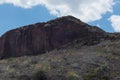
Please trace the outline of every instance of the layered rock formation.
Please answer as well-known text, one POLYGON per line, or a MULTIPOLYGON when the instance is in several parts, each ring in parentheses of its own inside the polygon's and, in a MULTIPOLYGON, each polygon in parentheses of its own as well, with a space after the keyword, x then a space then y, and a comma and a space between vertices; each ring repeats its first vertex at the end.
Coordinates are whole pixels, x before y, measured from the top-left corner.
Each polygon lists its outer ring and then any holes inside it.
POLYGON ((97 27, 94 27, 82 22, 82 21, 71 16, 66 16, 64 17, 58 18, 54 20, 49 21, 45 23, 38 23, 31 25, 24 26, 13 30, 9 31, 3 35, 0 39, 0 58, 16 57, 26 55, 33 55, 45 53, 45 52, 50 51, 56 48, 60 48, 63 45, 75 40, 79 40, 78 39, 85 44, 88 44, 86 45, 97 43, 101 41, 99 40, 103 40, 109 37, 108 36, 108 35, 102 30, 97 27))

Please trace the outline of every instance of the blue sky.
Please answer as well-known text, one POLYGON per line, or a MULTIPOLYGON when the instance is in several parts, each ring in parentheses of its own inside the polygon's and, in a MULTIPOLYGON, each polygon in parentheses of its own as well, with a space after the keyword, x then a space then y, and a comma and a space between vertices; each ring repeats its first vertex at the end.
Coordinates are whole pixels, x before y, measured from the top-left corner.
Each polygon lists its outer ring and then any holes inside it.
POLYGON ((40 6, 36 6, 32 8, 28 9, 20 8, 21 7, 16 7, 10 4, 3 4, 5 5, 0 5, 0 35, 4 34, 6 31, 22 26, 30 24, 33 24, 39 22, 44 22, 48 21, 57 17, 58 16, 56 16, 49 14, 48 10, 44 7, 40 6))
POLYGON ((44 22, 48 21, 52 19, 54 19, 61 16, 72 15, 78 18, 87 23, 92 25, 97 26, 108 32, 120 32, 120 0, 85 0, 74 0, 70 2, 69 0, 57 0, 59 1, 53 0, 43 0, 45 1, 39 0, 25 0, 23 3, 23 0, 1 0, 0 3, 0 36, 6 32, 6 31, 22 26, 30 24, 33 24, 39 22, 44 22))

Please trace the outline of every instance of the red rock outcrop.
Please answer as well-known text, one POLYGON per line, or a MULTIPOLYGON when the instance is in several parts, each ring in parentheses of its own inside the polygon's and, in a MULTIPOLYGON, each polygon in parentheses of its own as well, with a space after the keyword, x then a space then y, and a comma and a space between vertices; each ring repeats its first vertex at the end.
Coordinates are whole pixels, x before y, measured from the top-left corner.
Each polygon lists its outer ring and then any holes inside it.
POLYGON ((0 39, 0 56, 1 60, 3 58, 16 57, 26 55, 33 55, 45 53, 45 52, 53 50, 53 49, 61 47, 61 46, 77 39, 79 39, 86 43, 87 44, 89 42, 98 41, 103 38, 104 38, 106 34, 107 33, 102 30, 96 27, 94 27, 84 23, 78 19, 75 18, 71 16, 67 16, 59 18, 58 18, 54 20, 49 21, 45 23, 37 23, 35 24, 22 27, 9 31, 3 35, 0 39))

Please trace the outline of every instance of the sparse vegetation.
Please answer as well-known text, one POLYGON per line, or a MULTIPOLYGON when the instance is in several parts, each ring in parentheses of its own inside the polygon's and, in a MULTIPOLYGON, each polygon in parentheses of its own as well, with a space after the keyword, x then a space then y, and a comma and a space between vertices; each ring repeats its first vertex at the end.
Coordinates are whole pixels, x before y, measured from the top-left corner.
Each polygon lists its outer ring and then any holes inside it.
POLYGON ((103 67, 98 67, 94 69, 91 70, 83 76, 83 79, 86 80, 110 80, 110 74, 108 69, 107 66, 101 66, 103 67))
POLYGON ((0 80, 95 80, 118 80, 116 79, 120 77, 120 68, 119 70, 120 64, 119 65, 120 59, 120 57, 118 52, 117 51, 119 48, 119 44, 111 45, 112 42, 108 42, 105 44, 106 43, 102 43, 98 45, 90 46, 77 47, 76 48, 77 44, 73 44, 76 45, 75 47, 69 44, 70 47, 68 48, 66 44, 65 47, 64 47, 57 50, 53 50, 53 51, 42 55, 32 56, 27 56, 15 58, 11 58, 2 60, 0 60, 0 80), (114 50, 117 53, 113 53, 114 50), (117 49, 116 47, 117 45, 117 49), (106 47, 107 46, 109 47, 106 47))
POLYGON ((120 52, 119 54, 120 50, 119 51, 120 46, 117 45, 120 43, 116 42, 109 42, 109 44, 103 46, 97 47, 96 52, 97 52, 99 56, 106 57, 106 59, 115 59, 119 60, 120 56, 120 52))

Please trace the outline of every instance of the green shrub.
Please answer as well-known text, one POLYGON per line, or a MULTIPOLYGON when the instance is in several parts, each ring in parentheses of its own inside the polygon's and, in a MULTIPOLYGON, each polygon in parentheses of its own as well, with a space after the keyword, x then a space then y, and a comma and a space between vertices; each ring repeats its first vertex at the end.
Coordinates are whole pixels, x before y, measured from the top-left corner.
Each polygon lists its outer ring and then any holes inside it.
POLYGON ((79 75, 74 71, 68 71, 67 74, 67 80, 79 80, 79 75))
POLYGON ((44 71, 40 70, 40 71, 35 72, 33 76, 33 80, 47 80, 47 77, 44 71))

